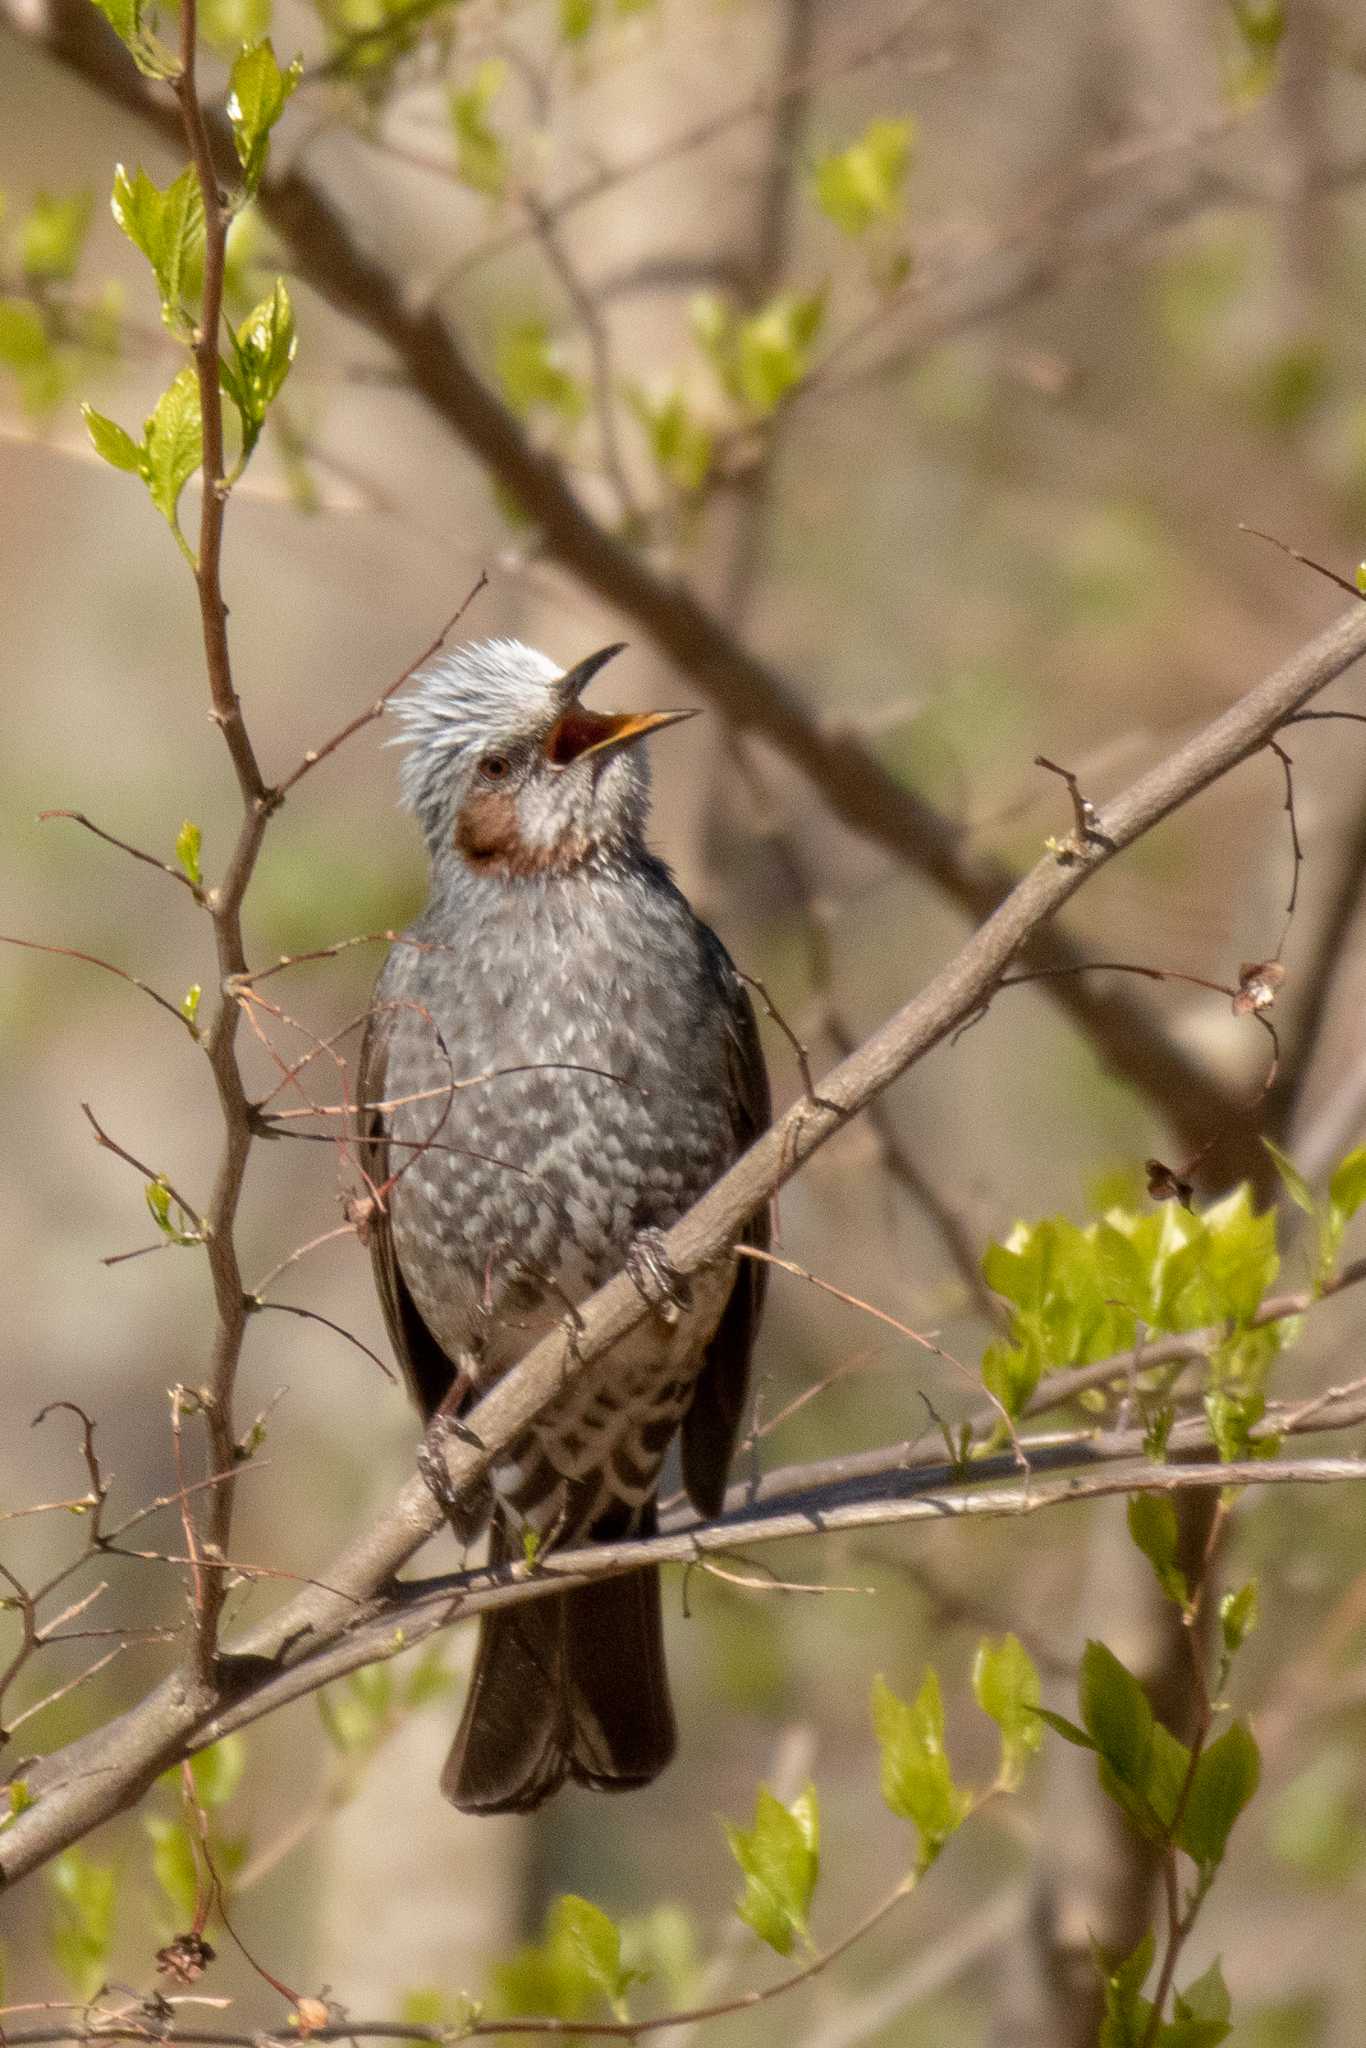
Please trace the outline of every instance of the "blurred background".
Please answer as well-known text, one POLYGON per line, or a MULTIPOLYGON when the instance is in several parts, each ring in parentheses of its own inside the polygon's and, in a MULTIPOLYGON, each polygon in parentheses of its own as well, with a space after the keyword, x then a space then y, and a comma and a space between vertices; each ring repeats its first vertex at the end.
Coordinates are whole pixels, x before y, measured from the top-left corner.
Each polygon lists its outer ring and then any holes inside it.
MULTIPOLYGON (((265 31, 309 67, 274 141, 273 172, 321 187, 408 308, 434 308, 534 443, 556 454, 584 504, 787 677, 822 730, 851 734, 949 820, 962 859, 1023 867, 1072 817, 1044 753, 1102 802, 1311 635, 1347 600, 1245 527, 1260 528, 1352 579, 1366 515, 1366 20, 1325 0, 925 0, 513 0, 398 8, 381 0, 212 0, 202 19, 214 49, 265 31)), ((658 1786, 618 1804, 571 1791, 531 1821, 467 1821, 435 1796, 459 1687, 409 1707, 403 1678, 253 1728, 226 1827, 242 1839, 238 1931, 274 1973, 374 2014, 488 1985, 562 1889, 648 1922, 635 1934, 678 2002, 763 1981, 770 1961, 728 1924, 734 1876, 716 1815, 747 1818, 760 1777, 789 1797, 813 1777, 825 1815, 819 1939, 835 1939, 902 1867, 903 1833, 882 1807, 866 1699, 874 1672, 908 1693, 934 1660, 962 1774, 990 1774, 988 1733, 965 1688, 977 1636, 1014 1628, 1067 1709, 1080 1639, 1099 1628, 1139 1665, 1164 1653, 1116 1503, 1006 1525, 957 1525, 770 1550, 764 1562, 823 1595, 675 1577, 665 1590, 682 1754, 658 1786)), ((268 777, 279 778, 405 669, 486 569, 462 633, 519 635, 566 663, 622 637, 616 696, 708 711, 655 747, 655 846, 822 1065, 910 997, 967 935, 966 915, 919 869, 841 823, 818 789, 573 572, 376 337, 330 302, 270 222, 247 215, 232 244, 238 316, 284 272, 298 312, 299 352, 273 427, 230 507, 224 565, 237 682, 268 777)), ((185 891, 44 809, 67 808, 170 861, 183 820, 199 824, 210 879, 233 844, 237 798, 208 704, 191 578, 139 485, 93 456, 78 399, 136 428, 178 365, 144 266, 108 215, 116 162, 166 181, 183 159, 96 75, 127 76, 103 44, 83 73, 50 47, 100 27, 82 0, 12 0, 0 32, 0 665, 0 848, 7 933, 96 956, 178 1001, 214 974, 205 925, 185 891)), ((10 1268, 0 1409, 0 1509, 78 1495, 85 1484, 75 1417, 29 1418, 58 1398, 84 1406, 124 1511, 175 1485, 166 1389, 205 1375, 211 1302, 199 1255, 172 1247, 106 1264, 155 1240, 137 1171, 94 1145, 81 1103, 137 1158, 204 1200, 218 1141, 209 1077, 191 1041, 129 984, 69 957, 3 949, 0 1190, 10 1268)), ((1142 1160, 1190 1156, 1189 1126, 1120 1080, 1044 988, 1013 989, 816 1160, 781 1197, 783 1252, 975 1362, 990 1329, 974 1262, 1016 1220, 1143 1196, 1142 1160)), ((1271 1490, 1239 1507, 1227 1575, 1262 1571, 1264 1624, 1240 1682, 1266 1748, 1265 1783, 1194 1947, 1223 1953, 1246 2048, 1347 2048, 1361 2039, 1366 1526, 1349 1492, 1271 1490)), ((980 1818, 910 1908, 793 1999, 709 2030, 734 2042, 1061 2041, 1039 1978, 1039 1915, 1075 1950, 1143 1885, 1092 1796, 1089 1765, 1050 1747, 1025 1796, 980 1818)), ((267 1444, 241 1489, 235 1555, 287 1577, 239 1588, 231 1612, 249 1620, 326 1562, 410 1472, 416 1429, 403 1395, 358 1347, 283 1313, 252 1322, 238 1412, 269 1411, 267 1444)), ((1304 872, 1289 937, 1271 1125, 1313 1180, 1364 1133, 1366 1099, 1359 905, 1366 865, 1366 745, 1350 725, 1308 726, 1290 746, 1304 872)), ((1067 914, 1084 951, 1228 982, 1280 946, 1292 873, 1281 766, 1264 754, 1112 866, 1067 914)), ((403 924, 423 900, 423 863, 376 724, 310 775, 274 822, 246 911, 254 963, 403 924)), ((757 1370, 760 1427, 837 1370, 841 1377, 762 1438, 768 1464, 911 1437, 973 1405, 970 1384, 856 1311, 776 1274, 757 1370)), ((340 1144, 257 1146, 241 1240, 251 1286, 319 1236, 270 1286, 387 1354, 363 1249, 337 1226, 359 1175, 340 1144)), ((1217 994, 1128 980, 1121 991, 1225 1100, 1257 1096, 1268 1039, 1217 994)), ((270 1036, 287 1053, 362 1016, 384 947, 371 943, 276 977, 270 1036)), ((137 1816, 88 1845, 123 1872, 115 1974, 139 1984, 176 1918, 151 1883, 137 1816)), ((153 1635, 18 1731, 24 1749, 56 1745, 137 1698, 174 1653, 153 1635)), ((178 1572, 152 1559, 115 1568, 85 1625, 167 1631, 184 1616, 178 1572)), ((1325 1306, 1283 1368, 1288 1392, 1351 1376, 1359 1317, 1351 1296, 1325 1306)), ((60 1995, 40 1885, 6 1909, 11 1998, 60 1995)), ((31 1584, 80 1541, 66 1516, 7 1525, 4 1562, 31 1584)), ((207 1985, 263 2025, 279 2003, 229 1951, 207 1985)), ((40 1659, 21 1707, 88 1665, 98 1642, 40 1659)), ((800 1090, 790 1046, 767 1031, 779 1103, 800 1090)))

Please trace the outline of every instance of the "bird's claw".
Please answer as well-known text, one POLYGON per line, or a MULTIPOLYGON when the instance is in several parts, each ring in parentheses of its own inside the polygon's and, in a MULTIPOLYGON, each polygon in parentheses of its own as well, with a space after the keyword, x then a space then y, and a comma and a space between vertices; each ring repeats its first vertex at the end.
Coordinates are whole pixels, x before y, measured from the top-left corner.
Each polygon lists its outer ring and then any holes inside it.
POLYGON ((453 1439, 482 1449, 480 1439, 444 1402, 432 1415, 417 1450, 416 1463, 419 1474, 440 1510, 462 1540, 466 1539, 469 1524, 478 1519, 477 1510, 473 1512, 468 1487, 458 1487, 452 1482, 447 1459, 447 1447, 453 1439))
POLYGON ((663 1231, 650 1227, 640 1232, 633 1240, 626 1257, 625 1270, 640 1295, 661 1321, 672 1326, 691 1305, 691 1292, 688 1279, 673 1266, 666 1251, 663 1231))

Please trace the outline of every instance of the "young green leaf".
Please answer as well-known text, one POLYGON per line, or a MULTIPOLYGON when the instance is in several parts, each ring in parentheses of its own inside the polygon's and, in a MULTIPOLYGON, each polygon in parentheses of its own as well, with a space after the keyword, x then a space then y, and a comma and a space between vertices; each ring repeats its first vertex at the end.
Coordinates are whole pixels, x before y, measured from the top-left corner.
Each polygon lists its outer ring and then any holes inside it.
POLYGON ((818 205, 845 234, 854 238, 867 232, 874 224, 895 218, 901 208, 914 136, 914 123, 909 119, 874 119, 861 137, 842 151, 832 152, 818 159, 813 169, 813 189, 818 205))
POLYGON ((170 81, 179 75, 180 67, 178 57, 146 27, 141 0, 94 0, 96 5, 130 53, 138 69, 146 76, 170 81))
POLYGON ((456 175, 464 184, 491 198, 499 198, 507 187, 509 172, 505 143, 489 119, 492 107, 506 80, 507 66, 499 59, 489 59, 479 65, 469 85, 452 91, 448 102, 456 153, 456 175))
POLYGON ((980 1707, 998 1726, 1001 1737, 1001 1752, 997 1783, 1006 1791, 1017 1787, 1029 1756, 1041 1746, 1043 1729, 1039 1714, 1040 1680, 1032 1660, 1014 1634, 1008 1634, 998 1644, 984 1638, 978 1646, 973 1667, 973 1690, 980 1707))
POLYGON ((1178 1606, 1184 1607, 1190 1595, 1185 1576, 1177 1562, 1178 1526, 1174 1504, 1168 1494, 1141 1493, 1130 1497, 1127 1513, 1130 1538, 1149 1561, 1162 1591, 1178 1606))
POLYGON ((811 351, 824 315, 825 293, 804 294, 781 292, 755 315, 736 323, 733 383, 738 396, 757 414, 767 414, 804 379, 809 368, 811 351))
POLYGON ((101 414, 88 404, 83 404, 81 408, 92 445, 103 460, 115 468, 134 473, 142 472, 143 448, 116 422, 101 414))
POLYGON ((1280 1179, 1291 1199, 1300 1209, 1311 1216, 1316 1213, 1317 1205, 1308 1184, 1291 1159, 1269 1138, 1263 1135, 1260 1141, 1271 1158, 1280 1179))
POLYGON ((201 886, 203 879, 201 865, 202 833, 198 823, 185 819, 178 833, 175 847, 177 858, 188 880, 196 887, 201 886))
POLYGON ((117 223, 150 263, 157 283, 164 323, 178 329, 189 325, 191 304, 198 292, 204 244, 203 202, 195 170, 189 166, 164 190, 157 187, 140 167, 131 179, 123 166, 117 166, 110 208, 117 223))
POLYGON ((197 1025, 197 1018, 202 996, 202 984, 192 983, 179 1004, 181 1013, 192 1026, 197 1025))
POLYGON ((62 1852, 49 1867, 48 1878, 54 1901, 50 1938, 54 1960, 79 1998, 91 1998, 103 1981, 112 1940, 117 1887, 113 1865, 94 1863, 80 1846, 74 1846, 62 1852))
POLYGON ((710 475, 715 449, 715 432, 691 410, 682 392, 675 387, 655 395, 637 385, 626 389, 626 399, 645 432, 653 460, 663 475, 687 496, 701 492, 710 475))
POLYGON ((1260 1772, 1260 1757, 1257 1744, 1245 1722, 1235 1720, 1218 1740, 1203 1752, 1196 1767, 1177 1837, 1179 1844, 1201 1868, 1215 1868, 1222 1859, 1229 1834, 1236 1820, 1256 1791, 1260 1772))
POLYGON ((1330 1203, 1342 1216, 1345 1221, 1350 1220, 1366 1199, 1366 1146, 1362 1146, 1349 1153, 1340 1161, 1331 1178, 1329 1190, 1330 1203))
POLYGON ((1231 2029, 1231 2000, 1223 1978, 1220 1960, 1217 1956, 1202 1975, 1176 1994, 1174 2002, 1177 2018, 1223 2027, 1224 2031, 1217 2039, 1223 2039, 1231 2029))
POLYGON ((559 11, 560 32, 563 39, 570 44, 584 41, 591 32, 597 16, 597 0, 560 0, 559 11))
POLYGON ((622 1964, 620 1929, 606 1913, 584 1898, 570 1894, 557 1899, 550 1920, 551 1939, 564 1944, 575 1960, 586 1982, 608 2001, 618 2021, 629 2018, 625 1994, 640 1974, 622 1964))
POLYGON ((280 69, 269 37, 240 49, 230 75, 227 111, 247 193, 255 192, 266 165, 270 136, 302 74, 302 58, 295 58, 285 70, 280 69))
POLYGON ((188 365, 179 371, 146 422, 142 471, 151 499, 178 535, 177 507, 185 484, 201 464, 203 457, 201 410, 195 369, 188 365))
POLYGON ((566 368, 563 351, 543 320, 535 319, 516 322, 499 336, 495 351, 495 371, 508 402, 521 417, 542 410, 558 414, 571 425, 583 417, 589 403, 583 383, 566 368))
POLYGON ((995 1341, 988 1344, 983 1353, 981 1369, 984 1388, 998 1401, 1012 1419, 1018 1419, 1037 1388, 1043 1371, 1044 1361, 1042 1350, 1031 1333, 1024 1342, 1013 1345, 995 1341))
POLYGON ((294 359, 297 344, 292 304, 283 280, 277 279, 271 294, 252 311, 232 335, 233 358, 220 360, 220 382, 238 410, 242 436, 242 464, 249 458, 256 445, 269 408, 279 391, 294 359))
POLYGON ((748 1830, 725 1822, 728 1845, 745 1878, 745 1891, 735 1906, 740 1918, 780 1955, 789 1955, 797 1938, 809 1945, 807 1917, 819 1870, 819 1816, 815 1786, 810 1786, 788 1808, 764 1785, 757 1790, 754 1827, 748 1830))
POLYGON ((197 1799, 200 1805, 211 1811, 226 1805, 232 1798, 243 1776, 246 1760, 245 1744, 240 1734, 228 1734, 190 1759, 190 1769, 197 1799))
POLYGON ((25 278, 36 281, 68 281, 74 276, 92 216, 93 198, 88 189, 65 195, 38 194, 21 227, 19 237, 19 259, 25 278))
POLYGON ((1230 1657, 1235 1655, 1250 1634, 1255 1630, 1259 1617, 1259 1589, 1257 1579, 1252 1579, 1245 1583, 1242 1587, 1223 1596, 1219 1607, 1222 1641, 1225 1654, 1230 1657))
POLYGON ((50 340, 38 309, 25 300, 14 298, 0 298, 0 362, 20 373, 41 364, 50 352, 50 340))
POLYGON ((193 1920, 199 1896, 199 1875, 193 1839, 183 1820, 148 1814, 144 1818, 144 1825, 152 1844, 152 1869, 157 1882, 168 1901, 178 1924, 189 1925, 193 1920))
POLYGON ((1087 1642, 1081 1663, 1079 1701, 1082 1721, 1100 1756, 1121 1783, 1138 1791, 1143 1790, 1153 1743, 1154 1715, 1143 1688, 1105 1644, 1094 1640, 1087 1642))
POLYGON ((914 1701, 908 1704, 892 1692, 880 1677, 873 1682, 872 1707, 874 1724, 881 1751, 881 1783, 884 1800, 893 1813, 914 1823, 921 1838, 919 1869, 927 1868, 970 1811, 971 1796, 955 1787, 945 1748, 942 1697, 936 1672, 930 1668, 914 1701))
POLYGON ((360 1669, 316 1694, 318 1709, 327 1737, 344 1757, 363 1757, 390 1733, 393 1725, 394 1681, 390 1666, 376 1664, 360 1669))

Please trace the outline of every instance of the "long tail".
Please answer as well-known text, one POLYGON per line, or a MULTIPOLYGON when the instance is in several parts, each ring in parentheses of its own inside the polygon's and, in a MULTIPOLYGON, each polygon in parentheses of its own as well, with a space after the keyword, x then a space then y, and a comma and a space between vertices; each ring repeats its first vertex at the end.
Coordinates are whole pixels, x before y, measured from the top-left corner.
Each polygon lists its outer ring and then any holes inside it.
POLYGON ((622 1790, 648 1784, 664 1769, 675 1751, 675 1730, 664 1656, 659 1574, 651 1568, 484 1615, 475 1665, 461 1723, 442 1775, 441 1790, 459 1809, 484 1813, 528 1811, 540 1805, 568 1778, 600 1790, 622 1790))

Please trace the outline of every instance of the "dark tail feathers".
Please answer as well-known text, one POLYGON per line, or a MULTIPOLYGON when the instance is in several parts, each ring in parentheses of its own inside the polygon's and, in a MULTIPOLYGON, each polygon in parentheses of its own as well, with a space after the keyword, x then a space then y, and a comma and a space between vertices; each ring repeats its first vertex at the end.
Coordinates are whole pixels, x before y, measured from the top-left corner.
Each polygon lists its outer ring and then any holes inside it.
POLYGON ((664 1656, 659 1576, 653 1567, 489 1613, 481 1619, 477 1656, 463 1717, 440 1781, 443 1794, 462 1810, 485 1813, 530 1811, 552 1795, 567 1777, 599 1790, 624 1790, 650 1783, 670 1761, 675 1747, 675 1731, 664 1656))

